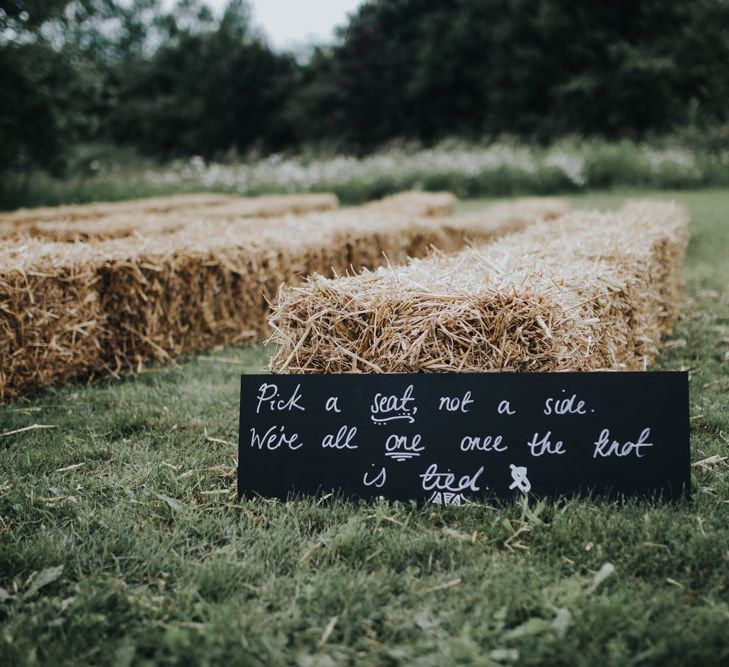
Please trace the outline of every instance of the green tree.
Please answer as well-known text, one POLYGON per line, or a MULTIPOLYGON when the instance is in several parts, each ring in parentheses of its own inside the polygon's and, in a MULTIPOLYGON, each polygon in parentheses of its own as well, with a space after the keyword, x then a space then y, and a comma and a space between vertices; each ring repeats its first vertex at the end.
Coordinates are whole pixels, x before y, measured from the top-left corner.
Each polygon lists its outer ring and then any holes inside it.
POLYGON ((182 24, 170 16, 164 41, 149 59, 138 62, 133 72, 118 75, 119 87, 115 106, 108 119, 109 132, 118 142, 134 144, 146 151, 167 157, 194 154, 209 156, 229 149, 244 150, 255 145, 269 149, 290 145, 294 138, 285 118, 284 108, 297 74, 294 57, 275 54, 251 28, 247 4, 239 0, 230 3, 220 22, 212 30, 207 24, 201 31, 182 24))
POLYGON ((444 136, 479 136, 505 133, 546 140, 568 134, 641 137, 699 120, 709 124, 727 123, 729 116, 725 102, 729 80, 729 4, 723 0, 600 0, 577 4, 568 0, 371 0, 363 5, 341 33, 341 44, 314 57, 300 93, 302 115, 321 119, 310 128, 321 136, 336 135, 357 146, 368 147, 399 136, 431 141, 444 136))
POLYGON ((75 45, 66 40, 63 28, 69 20, 65 13, 69 2, 61 0, 39 1, 3 0, 0 10, 0 172, 39 166, 55 170, 62 167, 67 147, 77 139, 81 130, 89 131, 87 107, 99 94, 101 87, 99 74, 75 45))

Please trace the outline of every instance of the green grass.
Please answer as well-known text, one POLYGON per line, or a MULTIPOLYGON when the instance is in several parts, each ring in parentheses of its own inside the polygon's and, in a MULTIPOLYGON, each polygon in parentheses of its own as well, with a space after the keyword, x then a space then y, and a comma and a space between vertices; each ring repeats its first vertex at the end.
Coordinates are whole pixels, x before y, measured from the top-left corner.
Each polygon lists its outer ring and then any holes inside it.
MULTIPOLYGON (((55 426, 0 437, 0 665, 240 664, 245 665, 494 665, 645 665, 728 664, 729 654, 729 476, 724 460, 693 467, 694 499, 677 505, 570 500, 494 507, 482 504, 459 508, 419 508, 409 504, 236 501, 234 487, 239 373, 259 370, 265 361, 264 350, 223 350, 122 382, 52 391, 32 401, 0 407, 0 433, 38 424, 55 426)), ((729 228, 729 191, 677 192, 694 216, 687 274, 689 293, 685 314, 661 363, 664 368, 690 368, 693 461, 726 455, 729 444, 729 228)), ((617 206, 624 194, 576 197, 578 206, 617 206)))

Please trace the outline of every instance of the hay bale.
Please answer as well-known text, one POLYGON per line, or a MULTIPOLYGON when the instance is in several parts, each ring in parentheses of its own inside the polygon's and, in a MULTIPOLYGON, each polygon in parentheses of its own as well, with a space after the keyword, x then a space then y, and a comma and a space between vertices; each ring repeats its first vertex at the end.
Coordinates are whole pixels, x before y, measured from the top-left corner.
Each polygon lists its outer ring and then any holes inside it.
MULTIPOLYGON (((479 211, 454 217, 452 221, 457 228, 457 232, 463 234, 473 240, 488 240, 524 230, 538 220, 548 221, 563 216, 571 211, 571 203, 567 199, 551 197, 526 197, 490 205, 486 210, 489 214, 484 217, 484 210, 479 211)), ((448 221, 443 220, 442 224, 448 225, 448 221)))
POLYGON ((78 242, 90 242, 129 237, 136 233, 159 234, 166 234, 179 230, 184 224, 177 214, 144 214, 142 218, 138 215, 126 214, 94 219, 84 219, 72 221, 60 220, 47 220, 19 225, 0 225, 0 238, 6 243, 19 243, 31 239, 36 239, 49 242, 69 243, 78 242))
POLYGON ((209 193, 183 194, 164 197, 155 197, 117 202, 97 202, 88 204, 22 209, 6 213, 0 213, 0 224, 9 224, 14 226, 32 224, 45 221, 58 221, 73 222, 81 220, 96 219, 122 213, 129 213, 137 215, 173 212, 181 209, 208 208, 232 202, 239 198, 232 195, 209 193))
POLYGON ((549 224, 541 223, 484 247, 468 249, 452 257, 434 257, 335 280, 317 276, 301 287, 282 288, 270 320, 278 348, 271 364, 273 371, 295 373, 351 372, 478 371, 505 370, 530 371, 642 369, 657 356, 662 336, 668 333, 675 318, 682 287, 680 274, 686 243, 686 213, 674 204, 641 202, 628 205, 618 213, 574 213, 549 224))
POLYGON ((458 200, 451 192, 436 192, 408 191, 386 197, 382 199, 365 204, 362 208, 368 212, 387 213, 400 213, 421 215, 425 217, 448 216, 453 214, 458 200))
MULTIPOLYGON (((388 261, 398 263, 414 256, 425 256, 433 247, 447 253, 461 249, 468 239, 489 240, 500 233, 495 220, 505 232, 535 221, 536 208, 531 200, 524 207, 518 202, 498 206, 464 218, 441 219, 367 214, 361 209, 269 221, 268 225, 239 228, 215 221, 183 230, 167 238, 157 238, 127 246, 127 255, 106 263, 100 270, 105 288, 101 299, 111 340, 105 347, 115 355, 106 362, 116 372, 130 371, 150 361, 164 362, 179 355, 203 350, 217 345, 250 343, 268 336, 269 305, 282 283, 295 284, 311 273, 331 275, 376 268, 388 261)), ((565 210, 566 201, 543 199, 538 210, 545 217, 555 216, 565 210)))
POLYGON ((335 194, 323 193, 309 193, 307 194, 271 195, 250 198, 237 202, 233 205, 220 211, 220 217, 236 218, 240 217, 253 218, 270 218, 293 214, 298 215, 315 212, 332 211, 339 207, 338 199, 335 194))
POLYGON ((78 377, 91 377, 101 366, 101 333, 104 322, 98 291, 99 277, 93 265, 88 264, 83 253, 77 253, 71 245, 61 257, 45 248, 35 245, 31 247, 0 248, 0 325, 0 401, 15 397, 22 388, 64 383, 78 377))
MULTIPOLYGON (((242 226, 222 220, 208 220, 162 236, 131 237, 88 244, 48 243, 35 240, 4 247, 0 252, 0 342, 0 399, 6 400, 51 384, 60 384, 75 378, 87 379, 133 371, 150 362, 160 362, 218 345, 250 343, 268 334, 268 301, 274 298, 280 283, 297 283, 309 273, 332 275, 354 270, 373 269, 388 261, 401 262, 410 256, 424 256, 433 246, 447 253, 460 249, 469 238, 483 241, 535 219, 535 207, 528 203, 523 210, 519 200, 507 206, 498 206, 475 215, 443 219, 391 214, 378 214, 356 209, 272 219, 251 219, 242 226), (40 317, 44 325, 33 328, 40 317)), ((563 200, 542 200, 541 216, 558 215, 565 207, 563 200)))
POLYGON ((209 220, 238 222, 252 218, 258 219, 333 210, 338 208, 338 201, 335 195, 321 193, 299 195, 278 195, 245 198, 220 195, 179 195, 174 197, 107 204, 99 204, 51 209, 33 209, 0 216, 0 237, 10 242, 33 238, 59 242, 95 241, 128 237, 135 235, 169 234, 185 227, 209 220))

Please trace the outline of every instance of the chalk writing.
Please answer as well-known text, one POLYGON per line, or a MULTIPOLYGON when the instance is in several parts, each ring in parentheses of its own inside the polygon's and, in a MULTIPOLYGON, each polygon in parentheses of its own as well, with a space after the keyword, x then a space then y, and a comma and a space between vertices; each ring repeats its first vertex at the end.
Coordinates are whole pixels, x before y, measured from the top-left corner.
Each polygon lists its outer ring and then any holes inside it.
POLYGON ((486 436, 465 436, 461 439, 460 446, 461 451, 466 452, 470 451, 491 452, 504 452, 509 448, 503 441, 503 437, 499 435, 494 436, 488 435, 486 436))
POLYGON ((440 397, 438 409, 442 411, 467 413, 470 405, 474 403, 472 397, 471 391, 467 391, 462 397, 456 397, 444 396, 440 397))
POLYGON ((256 447, 260 450, 264 448, 272 452, 282 446, 287 447, 293 451, 297 450, 303 446, 303 442, 297 442, 299 436, 297 432, 287 436, 284 426, 271 426, 263 435, 259 435, 254 427, 250 428, 251 436, 250 447, 256 447))
POLYGON ((459 506, 464 505, 470 502, 468 497, 461 493, 457 493, 434 491, 430 497, 428 497, 427 502, 439 505, 454 505, 459 506))
POLYGON ((389 457, 397 461, 405 461, 409 459, 418 457, 425 447, 420 445, 422 438, 421 434, 415 434, 411 439, 406 435, 391 434, 387 439, 385 445, 385 456, 389 457))
POLYGON ((481 488, 477 485, 478 479, 484 471, 483 465, 473 475, 463 475, 459 478, 449 470, 446 472, 439 472, 437 463, 432 463, 424 473, 420 475, 423 490, 428 491, 434 490, 445 491, 456 493, 468 490, 475 492, 481 488))
POLYGON ((386 481, 386 470, 383 466, 379 472, 375 477, 370 477, 366 471, 364 475, 363 480, 364 486, 369 487, 373 486, 377 488, 382 488, 386 481))
MULTIPOLYGON (((545 400, 544 414, 549 415, 553 414, 558 415, 573 414, 583 415, 587 413, 585 401, 580 400, 576 403, 577 399, 577 395, 573 394, 569 397, 564 397, 558 398, 550 397, 545 400)), ((564 389, 561 392, 566 393, 564 389)))
POLYGON ((535 432, 531 440, 528 444, 532 456, 538 457, 544 454, 553 454, 560 455, 565 454, 563 443, 561 440, 557 441, 553 444, 550 439, 551 437, 551 431, 547 431, 545 435, 540 438, 538 433, 535 432))
POLYGON ((338 406, 338 396, 332 396, 327 399, 325 406, 325 410, 328 412, 332 412, 341 413, 341 411, 338 406))
POLYGON ((259 413, 263 404, 267 404, 271 411, 292 411, 294 408, 304 412, 305 408, 299 404, 301 397, 300 388, 300 384, 296 385, 290 398, 286 400, 278 399, 280 395, 277 384, 262 383, 259 388, 259 392, 257 396, 257 402, 256 413, 259 413))
POLYGON ((531 489, 531 484, 527 477, 527 468, 524 466, 515 466, 514 464, 510 464, 511 475, 513 480, 509 487, 510 490, 517 488, 524 493, 528 493, 531 489))
POLYGON ((497 410, 498 414, 503 415, 513 415, 517 412, 511 408, 510 402, 506 400, 502 400, 499 404, 497 410))
POLYGON ((375 394, 373 401, 370 407, 372 422, 380 424, 400 420, 404 420, 410 423, 414 423, 414 416, 417 411, 417 407, 409 405, 414 402, 413 391, 413 386, 411 383, 405 390, 402 396, 392 395, 384 395, 380 393, 375 394))
POLYGON ((644 428, 641 432, 637 440, 633 442, 629 441, 621 443, 611 439, 609 429, 602 430, 598 439, 594 444, 593 458, 613 456, 622 457, 628 456, 632 454, 639 458, 646 456, 642 449, 653 447, 653 443, 647 441, 650 436, 650 428, 644 428))
POLYGON ((326 434, 322 441, 322 447, 342 450, 343 449, 357 449, 357 445, 352 443, 353 438, 357 433, 357 427, 352 425, 352 427, 343 424, 335 434, 326 434))

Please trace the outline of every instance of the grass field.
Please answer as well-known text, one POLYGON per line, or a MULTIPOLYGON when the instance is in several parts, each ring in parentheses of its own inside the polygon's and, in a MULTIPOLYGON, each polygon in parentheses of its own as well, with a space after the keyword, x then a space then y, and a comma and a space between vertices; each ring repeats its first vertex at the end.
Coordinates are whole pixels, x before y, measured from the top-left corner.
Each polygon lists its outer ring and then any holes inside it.
POLYGON ((132 198, 186 192, 215 191, 243 195, 280 193, 329 192, 336 194, 342 203, 353 204, 409 189, 448 190, 462 197, 503 197, 521 194, 547 194, 576 193, 626 187, 661 190, 729 187, 729 154, 726 137, 702 135, 701 141, 667 137, 650 144, 631 141, 564 140, 542 147, 505 140, 489 143, 447 140, 429 148, 406 144, 392 145, 363 156, 345 155, 310 150, 297 154, 276 154, 263 158, 256 156, 225 162, 207 162, 199 157, 159 164, 129 151, 102 145, 76 148, 62 177, 42 172, 7 174, 0 180, 0 209, 132 198))
MULTIPOLYGON (((0 407, 0 665, 238 664, 243 665, 522 665, 717 665, 729 663, 729 465, 729 252, 729 190, 671 193, 692 210, 687 307, 660 365, 690 370, 694 498, 678 505, 579 501, 421 509, 409 504, 236 501, 234 487, 239 373, 258 371, 267 359, 263 348, 218 351, 176 366, 149 371, 130 381, 52 391, 31 401, 0 407)), ((618 207, 625 194, 576 196, 576 206, 618 207)), ((474 209, 484 201, 468 201, 462 208, 474 209)))

